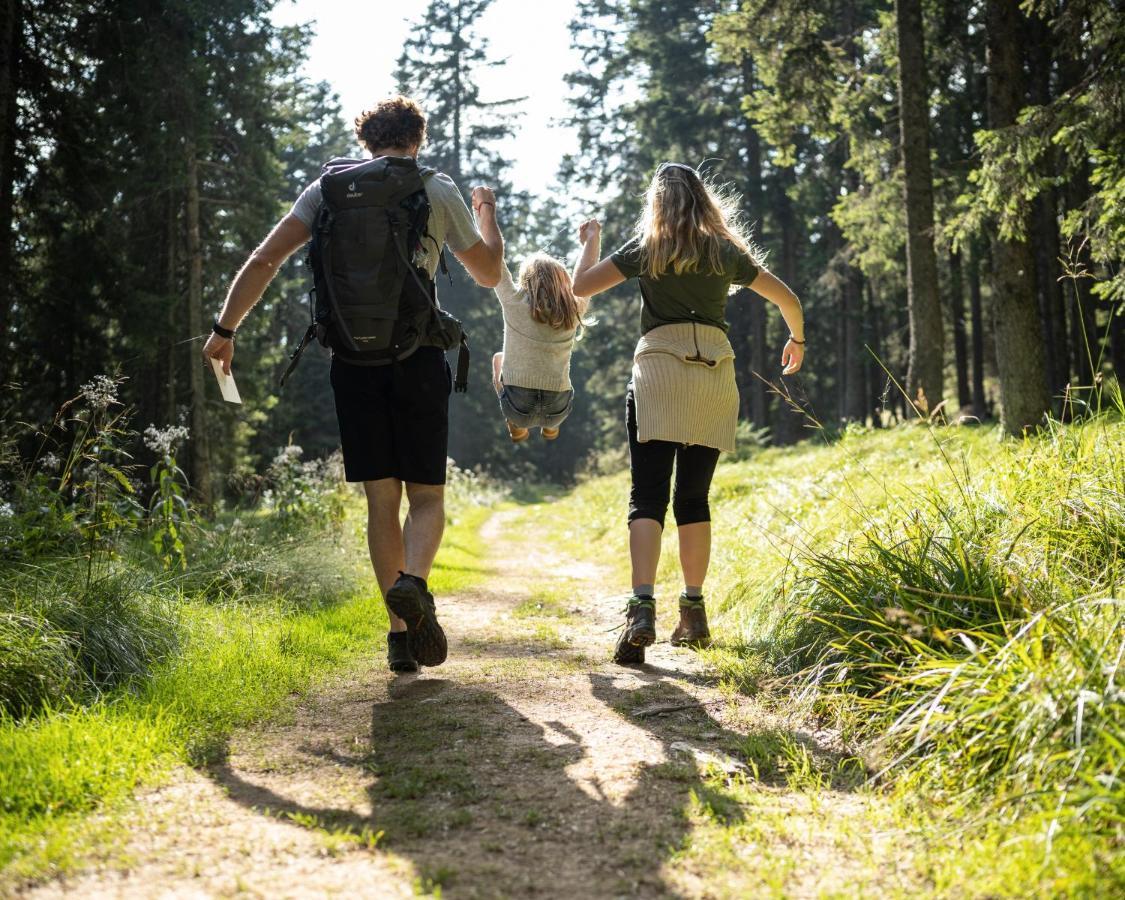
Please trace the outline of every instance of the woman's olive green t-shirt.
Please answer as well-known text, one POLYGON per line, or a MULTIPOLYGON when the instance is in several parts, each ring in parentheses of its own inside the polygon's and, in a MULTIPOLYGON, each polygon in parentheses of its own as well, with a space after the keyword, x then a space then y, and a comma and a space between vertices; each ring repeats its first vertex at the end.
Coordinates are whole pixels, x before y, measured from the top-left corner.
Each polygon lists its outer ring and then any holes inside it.
POLYGON ((678 274, 668 272, 656 279, 642 275, 642 250, 639 240, 635 238, 610 255, 611 260, 625 278, 639 278, 642 298, 641 311, 641 334, 662 325, 689 322, 711 325, 727 330, 729 326, 724 317, 731 284, 749 286, 759 274, 759 268, 751 256, 732 243, 726 241, 721 252, 722 272, 715 273, 708 270, 678 274))

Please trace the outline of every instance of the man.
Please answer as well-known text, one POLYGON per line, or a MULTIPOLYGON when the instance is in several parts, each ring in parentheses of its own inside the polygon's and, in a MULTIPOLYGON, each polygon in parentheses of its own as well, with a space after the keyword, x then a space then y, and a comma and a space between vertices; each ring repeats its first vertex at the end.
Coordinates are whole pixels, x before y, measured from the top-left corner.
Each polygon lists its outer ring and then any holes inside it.
MULTIPOLYGON (((379 588, 389 611, 388 662, 392 671, 416 671, 419 665, 441 665, 447 654, 446 638, 436 618, 435 601, 426 583, 443 534, 448 427, 448 400, 452 381, 443 349, 423 345, 406 358, 387 365, 364 365, 346 361, 338 350, 333 353, 331 375, 347 481, 362 481, 367 500, 369 551, 379 588), (403 488, 409 505, 405 525, 399 524, 403 488)), ((479 231, 454 181, 438 172, 423 179, 430 207, 426 239, 416 261, 432 281, 445 244, 479 285, 492 289, 500 279, 504 247, 494 218, 494 197, 488 188, 475 187, 472 200, 482 226, 479 231)), ((288 257, 309 241, 322 202, 320 181, 310 184, 237 274, 202 354, 220 360, 228 374, 234 351, 234 332, 288 257)), ((415 101, 398 95, 382 101, 355 119, 356 138, 372 157, 416 158, 426 138, 426 118, 415 101)))

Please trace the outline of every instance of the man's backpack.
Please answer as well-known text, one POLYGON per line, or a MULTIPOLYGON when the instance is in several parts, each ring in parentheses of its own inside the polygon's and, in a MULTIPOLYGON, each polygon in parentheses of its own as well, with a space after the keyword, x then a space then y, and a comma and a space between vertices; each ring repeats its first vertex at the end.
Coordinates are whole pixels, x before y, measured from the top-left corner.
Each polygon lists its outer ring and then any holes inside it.
POLYGON ((309 295, 311 322, 281 379, 282 385, 296 366, 303 349, 314 336, 346 363, 375 366, 387 365, 406 358, 422 346, 436 346, 445 351, 460 346, 455 390, 464 391, 467 385, 468 343, 460 322, 441 309, 437 301, 435 282, 418 263, 424 251, 423 241, 433 241, 427 229, 431 208, 423 183, 434 171, 419 167, 412 158, 382 157, 370 160, 334 159, 325 164, 320 181, 322 204, 312 230, 307 261, 313 272, 313 288, 309 295))

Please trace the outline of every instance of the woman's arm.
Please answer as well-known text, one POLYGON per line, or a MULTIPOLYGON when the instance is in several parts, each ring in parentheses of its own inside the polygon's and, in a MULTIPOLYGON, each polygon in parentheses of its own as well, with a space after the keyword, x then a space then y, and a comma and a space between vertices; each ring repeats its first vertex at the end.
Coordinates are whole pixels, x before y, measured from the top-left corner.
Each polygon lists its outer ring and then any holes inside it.
POLYGON ((799 299, 786 284, 765 269, 761 269, 749 287, 770 302, 777 306, 790 332, 790 339, 786 342, 782 355, 783 374, 795 374, 802 366, 804 355, 804 325, 803 312, 799 299))
POLYGON ((583 245, 573 278, 573 289, 576 296, 588 299, 625 281, 625 277, 609 258, 597 262, 600 252, 600 243, 601 225, 595 218, 582 223, 579 229, 579 238, 583 245))

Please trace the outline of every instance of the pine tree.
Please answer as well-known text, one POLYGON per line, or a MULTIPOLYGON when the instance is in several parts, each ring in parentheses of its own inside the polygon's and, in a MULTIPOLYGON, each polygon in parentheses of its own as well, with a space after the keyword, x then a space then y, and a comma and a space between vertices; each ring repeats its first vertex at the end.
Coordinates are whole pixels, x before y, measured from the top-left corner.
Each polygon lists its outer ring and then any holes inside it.
POLYGON ((931 172, 927 78, 921 0, 895 0, 902 161, 904 173, 905 205, 907 229, 907 275, 910 328, 907 391, 909 397, 923 415, 939 407, 943 393, 943 353, 944 333, 938 290, 936 261, 933 240, 933 181, 931 172))
POLYGON ((514 107, 524 98, 511 98, 488 101, 482 98, 475 76, 480 69, 503 64, 488 57, 488 38, 480 34, 479 21, 494 0, 431 0, 422 16, 414 22, 398 61, 395 75, 399 91, 420 100, 428 116, 428 137, 425 155, 430 164, 446 173, 463 188, 478 180, 496 184, 499 176, 508 165, 496 145, 514 136, 514 107))
MULTIPOLYGON (((1036 296, 1034 259, 1027 239, 1001 233, 992 240, 993 269, 992 311, 1000 385, 1001 425, 1008 433, 1018 435, 1040 423, 1049 408, 1041 324, 1036 296)), ((990 129, 1003 129, 1014 124, 1025 98, 1019 10, 1007 0, 989 0, 987 7, 988 51, 988 104, 990 129)))

